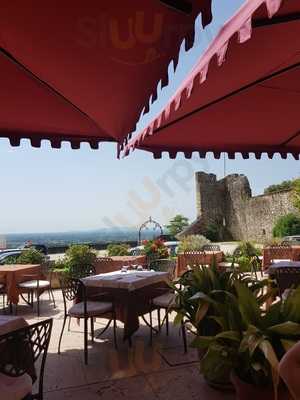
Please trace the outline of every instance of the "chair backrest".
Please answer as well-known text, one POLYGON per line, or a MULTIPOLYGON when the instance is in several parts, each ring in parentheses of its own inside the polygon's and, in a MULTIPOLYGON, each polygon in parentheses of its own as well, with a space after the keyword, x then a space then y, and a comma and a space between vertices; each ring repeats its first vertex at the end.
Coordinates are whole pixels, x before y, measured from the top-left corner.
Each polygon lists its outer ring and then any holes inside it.
POLYGON ((280 296, 282 295, 285 290, 290 288, 293 287, 297 287, 300 283, 300 268, 298 267, 279 267, 275 269, 275 275, 279 291, 280 296))
POLYGON ((202 251, 219 252, 221 250, 219 245, 215 244, 207 244, 203 246, 202 247, 202 251))
POLYGON ((205 258, 206 254, 204 251, 200 250, 193 250, 191 251, 185 251, 184 254, 188 266, 192 268, 201 265, 205 264, 205 258))
POLYGON ((176 264, 176 260, 168 259, 160 259, 155 261, 155 270, 161 272, 168 272, 170 281, 171 280, 173 280, 175 276, 176 264))
POLYGON ((290 246, 294 243, 291 241, 282 241, 280 244, 280 246, 290 246))
POLYGON ((285 245, 280 244, 276 245, 273 245, 269 246, 269 250, 271 262, 271 264, 273 260, 288 259, 292 259, 292 247, 289 245, 285 245))
POLYGON ((114 260, 110 257, 98 257, 96 261, 100 263, 103 262, 110 262, 114 260))
POLYGON ((59 279, 63 297, 63 299, 66 306, 66 301, 74 301, 78 296, 82 287, 82 283, 79 279, 68 277, 64 277, 59 279))
POLYGON ((38 382, 38 394, 36 394, 34 398, 41 400, 43 399, 43 386, 44 370, 51 334, 53 321, 52 319, 48 319, 25 327, 0 336, 0 351, 1 355, 0 360, 0 371, 1 373, 11 377, 16 377, 21 376, 26 373, 32 377, 34 383, 36 379, 35 363, 41 356, 40 368, 38 382))
POLYGON ((137 248, 133 250, 132 253, 133 256, 139 256, 143 254, 143 250, 138 248, 137 248))

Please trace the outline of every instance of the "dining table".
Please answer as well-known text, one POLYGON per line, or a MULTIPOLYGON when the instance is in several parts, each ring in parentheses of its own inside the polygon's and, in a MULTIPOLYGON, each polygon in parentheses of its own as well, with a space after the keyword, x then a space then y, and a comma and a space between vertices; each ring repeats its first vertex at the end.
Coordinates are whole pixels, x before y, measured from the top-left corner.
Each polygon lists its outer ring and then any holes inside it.
POLYGON ((271 264, 267 270, 267 273, 271 276, 275 275, 278 268, 299 268, 299 272, 300 270, 300 261, 296 261, 282 260, 284 261, 279 261, 275 263, 271 264))
POLYGON ((197 252, 192 250, 191 252, 187 252, 178 254, 177 259, 176 276, 179 277, 190 268, 195 264, 200 265, 212 265, 213 262, 219 263, 223 261, 224 255, 223 251, 201 251, 197 252))
POLYGON ((0 271, 1 283, 5 284, 8 303, 9 302, 16 305, 19 301, 19 297, 22 291, 18 286, 18 284, 26 280, 30 280, 27 276, 32 275, 37 277, 41 270, 41 266, 38 264, 15 264, 13 265, 0 265, 0 271))
POLYGON ((144 317, 151 309, 151 299, 169 290, 169 272, 160 272, 149 270, 120 270, 109 273, 99 274, 81 279, 86 288, 87 298, 91 295, 95 301, 98 293, 100 297, 104 292, 114 303, 117 320, 121 321, 124 325, 123 340, 129 339, 139 328, 139 317, 143 318, 145 323, 148 324, 144 317))
POLYGON ((97 258, 94 264, 96 271, 97 274, 103 273, 107 273, 116 271, 120 270, 124 266, 130 266, 134 265, 136 266, 140 265, 141 266, 145 266, 147 261, 145 255, 140 255, 136 256, 121 256, 101 257, 97 258))

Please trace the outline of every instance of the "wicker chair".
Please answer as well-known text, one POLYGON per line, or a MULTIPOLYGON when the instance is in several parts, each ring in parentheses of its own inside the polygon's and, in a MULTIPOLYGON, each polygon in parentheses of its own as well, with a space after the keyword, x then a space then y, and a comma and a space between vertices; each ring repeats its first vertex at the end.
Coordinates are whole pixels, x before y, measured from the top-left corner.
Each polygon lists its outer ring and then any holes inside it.
MULTIPOLYGON (((113 320, 114 326, 113 325, 114 333, 114 341, 115 347, 117 347, 116 332, 116 317, 114 303, 105 300, 101 301, 91 301, 87 299, 86 289, 81 280, 70 278, 60 279, 60 283, 63 297, 64 307, 64 318, 58 346, 58 354, 60 354, 61 343, 67 317, 73 317, 79 319, 84 319, 84 360, 86 365, 88 362, 88 319, 91 319, 91 332, 92 340, 94 340, 94 318, 98 317, 102 317, 107 314, 111 315, 111 320, 113 320), (72 301, 73 305, 68 308, 67 301, 72 301), (79 298, 81 301, 76 303, 79 298)), ((104 293, 96 297, 102 296, 107 298, 107 294, 104 293)), ((101 332, 103 333, 106 328, 101 332)))
POLYGON ((210 252, 217 252, 221 251, 221 249, 219 245, 213 244, 207 244, 203 246, 202 247, 202 251, 207 252, 205 251, 210 252))
POLYGON ((277 267, 275 270, 275 277, 277 284, 279 292, 280 297, 284 299, 285 296, 291 288, 293 288, 297 287, 300 283, 300 268, 298 267, 277 267))
POLYGON ((56 308, 55 300, 52 288, 52 269, 48 263, 42 263, 41 266, 41 272, 39 273, 24 274, 23 277, 24 281, 18 284, 18 288, 24 293, 28 293, 28 297, 26 300, 22 294, 21 296, 26 303, 33 307, 34 298, 34 294, 36 294, 37 302, 37 315, 40 316, 40 296, 44 291, 48 291, 49 296, 49 300, 53 299, 52 300, 54 308, 56 308), (46 279, 47 276, 49 276, 49 280, 46 279))
POLYGON ((0 373, 6 376, 14 379, 14 384, 7 386, 7 391, 11 390, 14 395, 16 399, 18 395, 22 398, 29 400, 34 399, 39 400, 43 400, 43 382, 45 365, 52 329, 52 319, 48 319, 37 323, 0 336, 0 350, 1 354, 0 361, 0 373), (39 364, 38 392, 34 394, 31 393, 32 389, 32 383, 37 379, 34 365, 41 356, 41 361, 39 364))

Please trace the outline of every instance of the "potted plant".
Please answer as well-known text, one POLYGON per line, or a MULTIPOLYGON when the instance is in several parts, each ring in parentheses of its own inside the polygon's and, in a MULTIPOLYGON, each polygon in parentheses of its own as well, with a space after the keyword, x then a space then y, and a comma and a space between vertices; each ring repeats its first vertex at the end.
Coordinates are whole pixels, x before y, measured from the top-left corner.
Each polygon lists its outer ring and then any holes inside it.
POLYGON ((215 312, 215 321, 219 323, 220 331, 214 335, 208 336, 197 336, 192 345, 205 350, 205 354, 200 363, 200 371, 212 379, 222 377, 223 371, 227 370, 235 387, 238 400, 258 399, 271 400, 275 399, 282 400, 289 399, 289 395, 279 377, 279 362, 287 350, 300 339, 300 289, 291 292, 287 300, 273 303, 266 311, 262 306, 268 295, 263 296, 250 289, 245 283, 236 281, 234 284, 236 293, 222 292, 214 292, 206 298, 207 304, 212 304, 215 312))
POLYGON ((87 245, 71 245, 66 252, 64 257, 58 260, 54 263, 52 277, 53 282, 52 284, 53 288, 59 287, 59 281, 65 274, 74 278, 80 278, 86 276, 86 271, 89 267, 94 265, 97 257, 95 252, 87 245))
POLYGON ((143 241, 144 248, 143 251, 147 258, 148 262, 148 264, 150 267, 155 269, 155 262, 160 259, 165 259, 169 257, 168 249, 165 245, 163 241, 159 239, 155 239, 151 240, 147 240, 143 241))
MULTIPOLYGON (((258 292, 265 284, 265 280, 260 282, 236 272, 228 271, 218 271, 215 262, 211 267, 199 266, 192 270, 187 272, 177 280, 173 287, 177 294, 176 299, 178 312, 174 322, 180 324, 184 320, 187 327, 195 336, 194 346, 198 348, 200 360, 207 351, 207 349, 204 345, 204 337, 210 338, 222 333, 223 326, 227 320, 233 319, 232 313, 236 310, 227 306, 231 298, 236 292, 235 282, 242 282, 254 292, 258 292), (201 343, 197 339, 201 337, 201 343)), ((228 358, 225 359, 224 366, 217 372, 216 368, 212 374, 207 368, 203 370, 204 376, 211 385, 224 389, 232 387, 230 376, 230 371, 227 364, 228 358)), ((205 358, 214 357, 212 347, 209 353, 204 356, 205 358)))

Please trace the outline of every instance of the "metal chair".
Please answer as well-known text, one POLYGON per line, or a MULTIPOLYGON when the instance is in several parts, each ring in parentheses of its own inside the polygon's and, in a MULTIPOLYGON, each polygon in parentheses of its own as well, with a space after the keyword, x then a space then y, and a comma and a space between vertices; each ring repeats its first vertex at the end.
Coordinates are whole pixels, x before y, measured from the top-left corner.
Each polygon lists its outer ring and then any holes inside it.
POLYGON ((213 252, 217 252, 221 251, 221 249, 219 245, 215 244, 207 244, 203 246, 202 247, 202 251, 207 252, 205 251, 213 252))
POLYGON ((290 289, 293 288, 297 287, 300 283, 300 268, 298 267, 279 267, 275 269, 275 277, 279 292, 280 297, 283 298, 285 292, 290 289))
MULTIPOLYGON (((115 347, 117 347, 116 332, 116 317, 115 308, 113 302, 107 301, 92 301, 87 299, 86 288, 81 280, 70 278, 60 279, 60 283, 63 297, 64 307, 64 318, 58 346, 58 354, 60 354, 60 350, 62 338, 67 318, 73 317, 79 319, 84 319, 84 360, 86 365, 88 362, 88 341, 87 337, 88 333, 88 319, 91 319, 91 332, 92 340, 94 340, 94 318, 103 316, 109 314, 112 316, 107 326, 102 330, 101 335, 107 329, 112 319, 113 320, 114 340, 115 347), (67 301, 72 301, 73 305, 70 307, 67 306, 67 301)), ((97 297, 102 296, 107 298, 107 293, 97 294, 97 297)))
MULTIPOLYGON (((39 369, 38 388, 38 392, 34 394, 30 393, 25 393, 25 398, 29 400, 34 399, 39 400, 43 400, 43 383, 45 366, 52 328, 53 319, 48 319, 37 323, 0 336, 0 351, 1 355, 0 360, 0 372, 5 375, 11 377, 16 378, 24 376, 26 374, 30 376, 33 382, 37 379, 34 365, 41 356, 41 361, 39 369)), ((14 386, 13 390, 15 395, 18 388, 14 386)))
POLYGON ((24 281, 18 284, 18 288, 24 293, 28 293, 28 297, 26 300, 22 293, 21 296, 26 303, 33 307, 34 297, 35 293, 37 300, 37 315, 40 316, 40 296, 45 290, 48 291, 49 296, 49 300, 53 299, 52 300, 55 309, 56 307, 55 300, 52 288, 52 275, 53 271, 48 262, 41 264, 41 273, 23 274, 24 281), (46 280, 47 276, 49 276, 49 280, 46 280))
MULTIPOLYGON (((158 324, 159 331, 160 331, 165 321, 166 323, 166 334, 169 335, 169 313, 176 310, 176 302, 175 300, 176 296, 174 291, 166 289, 157 289, 158 293, 160 292, 161 294, 151 300, 150 323, 152 327, 152 310, 157 310, 158 324), (163 321, 161 323, 161 310, 164 310, 165 314, 163 321)), ((160 259, 156 271, 169 272, 169 279, 172 281, 175 277, 176 264, 176 260, 164 259, 160 259)), ((183 338, 184 350, 186 354, 187 351, 187 346, 185 326, 182 321, 181 330, 183 338)), ((151 341, 152 343, 153 331, 151 328, 151 341)))
POLYGON ((188 259, 188 263, 187 266, 191 269, 197 268, 200 265, 205 265, 204 261, 206 256, 206 255, 205 251, 201 250, 191 250, 193 251, 188 251, 184 252, 184 256, 188 259))
POLYGON ((275 264, 280 261, 289 261, 293 258, 292 255, 292 248, 289 243, 284 245, 280 244, 275 244, 277 245, 273 245, 269 246, 270 255, 271 257, 271 264, 275 264))
MULTIPOLYGON (((176 260, 168 259, 159 259, 153 262, 153 269, 154 269, 159 272, 168 272, 170 281, 171 280, 173 280, 175 276, 176 264, 176 260)), ((152 268, 152 264, 150 264, 150 268, 152 268)))

